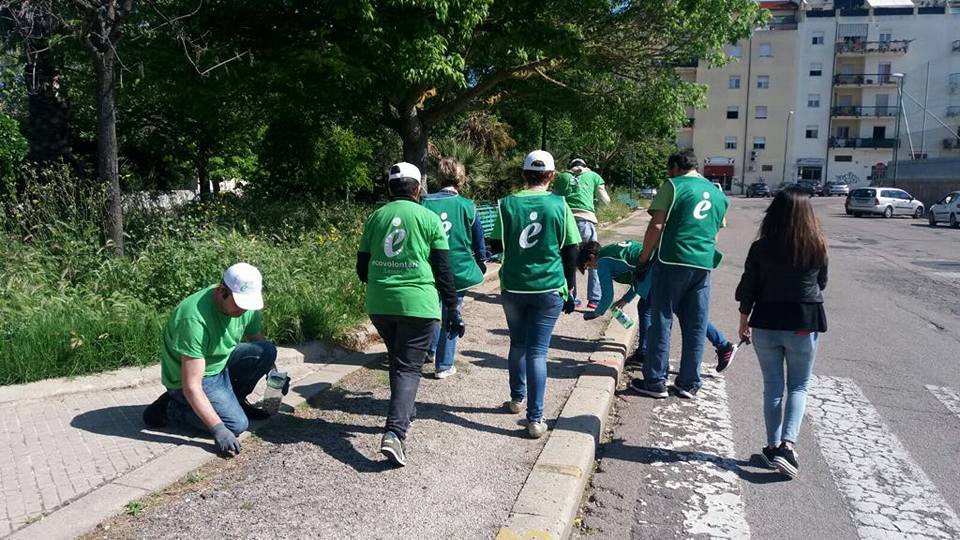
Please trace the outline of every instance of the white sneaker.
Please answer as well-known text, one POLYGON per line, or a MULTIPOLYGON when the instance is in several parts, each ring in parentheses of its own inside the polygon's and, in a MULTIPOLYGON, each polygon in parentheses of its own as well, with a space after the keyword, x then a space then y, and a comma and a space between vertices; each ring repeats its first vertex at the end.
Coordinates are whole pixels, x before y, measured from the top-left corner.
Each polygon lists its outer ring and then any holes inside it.
POLYGON ((451 368, 444 370, 436 372, 435 377, 437 379, 444 379, 453 375, 457 373, 456 365, 451 367, 451 368))
POLYGON ((528 433, 530 437, 536 439, 541 437, 545 434, 547 430, 547 426, 545 422, 541 419, 542 420, 529 422, 527 427, 528 433))
POLYGON ((514 414, 518 414, 522 411, 523 401, 521 400, 511 400, 504 403, 505 408, 510 412, 514 414))

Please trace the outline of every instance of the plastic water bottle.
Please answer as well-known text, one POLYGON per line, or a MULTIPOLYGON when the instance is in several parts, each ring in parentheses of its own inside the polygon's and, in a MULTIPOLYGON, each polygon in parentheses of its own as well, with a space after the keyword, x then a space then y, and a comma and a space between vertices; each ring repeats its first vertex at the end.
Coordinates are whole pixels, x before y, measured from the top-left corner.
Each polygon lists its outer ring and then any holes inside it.
POLYGON ((634 323, 630 317, 619 308, 614 307, 612 311, 614 317, 626 330, 632 327, 634 323))
POLYGON ((267 412, 272 415, 276 414, 279 410, 280 404, 283 398, 284 390, 288 383, 289 377, 286 372, 280 372, 274 367, 268 374, 266 380, 266 387, 262 402, 262 408, 267 412))

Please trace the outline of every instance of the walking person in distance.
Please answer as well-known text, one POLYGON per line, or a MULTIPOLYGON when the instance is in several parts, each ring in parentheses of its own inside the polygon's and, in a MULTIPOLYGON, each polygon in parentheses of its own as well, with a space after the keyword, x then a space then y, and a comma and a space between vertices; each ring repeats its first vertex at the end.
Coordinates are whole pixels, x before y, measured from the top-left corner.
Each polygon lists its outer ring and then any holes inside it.
POLYGON ((828 330, 822 293, 827 283, 827 248, 823 232, 808 197, 799 191, 785 190, 777 194, 769 207, 761 224, 758 237, 749 250, 740 282, 736 290, 736 299, 740 304, 740 337, 752 339, 763 377, 763 403, 767 442, 761 454, 765 463, 791 478, 799 475, 799 462, 795 448, 805 407, 807 391, 821 334, 828 330))

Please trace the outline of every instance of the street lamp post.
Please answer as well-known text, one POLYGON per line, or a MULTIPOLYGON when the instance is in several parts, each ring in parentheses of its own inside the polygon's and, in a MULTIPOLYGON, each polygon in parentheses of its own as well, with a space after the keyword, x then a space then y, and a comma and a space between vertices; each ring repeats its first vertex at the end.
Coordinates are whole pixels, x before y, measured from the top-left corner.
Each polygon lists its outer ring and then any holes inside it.
POLYGON ((900 123, 902 107, 903 82, 905 77, 904 73, 892 73, 891 77, 896 78, 898 82, 897 90, 898 94, 895 133, 895 144, 893 152, 893 170, 892 187, 896 187, 898 172, 898 157, 900 142, 900 123))
POLYGON ((785 130, 785 136, 783 158, 783 163, 781 179, 781 183, 786 183, 786 178, 787 152, 789 136, 789 127, 791 118, 794 114, 794 110, 789 110, 785 130))

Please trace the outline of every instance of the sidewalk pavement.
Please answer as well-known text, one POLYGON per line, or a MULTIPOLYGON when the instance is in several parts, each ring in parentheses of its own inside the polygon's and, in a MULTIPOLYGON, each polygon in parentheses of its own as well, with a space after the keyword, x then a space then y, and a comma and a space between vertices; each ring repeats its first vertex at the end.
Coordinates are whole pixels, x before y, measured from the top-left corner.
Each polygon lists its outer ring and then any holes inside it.
MULTIPOLYGON (((385 371, 371 363, 378 348, 365 355, 314 345, 303 353, 285 349, 279 364, 294 375, 292 405, 315 395, 311 406, 276 419, 256 433, 263 440, 253 445, 249 437, 238 461, 256 466, 232 466, 195 487, 205 499, 175 498, 115 529, 109 536, 180 537, 187 533, 198 537, 353 536, 373 537, 458 536, 494 535, 505 522, 547 439, 525 440, 521 416, 501 414, 499 405, 508 398, 505 363, 507 340, 502 312, 494 293, 499 285, 494 279, 469 295, 476 300, 464 308, 469 331, 460 348, 459 375, 443 381, 424 378, 418 400, 419 415, 410 432, 409 467, 398 471, 385 467, 377 450, 389 392, 385 371), (211 518, 227 528, 210 530, 211 518)), ((13 458, 0 464, 0 538, 20 528, 14 538, 69 536, 89 529, 91 512, 108 510, 97 521, 115 513, 122 505, 168 485, 212 457, 209 439, 143 429, 141 410, 161 392, 156 366, 70 381, 0 388, 0 450, 13 458)), ((587 322, 579 314, 561 317, 551 348, 546 417, 556 420, 601 332, 602 321, 587 322)), ((617 227, 616 234, 603 233, 605 242, 641 236, 643 216, 636 214, 617 227)))

